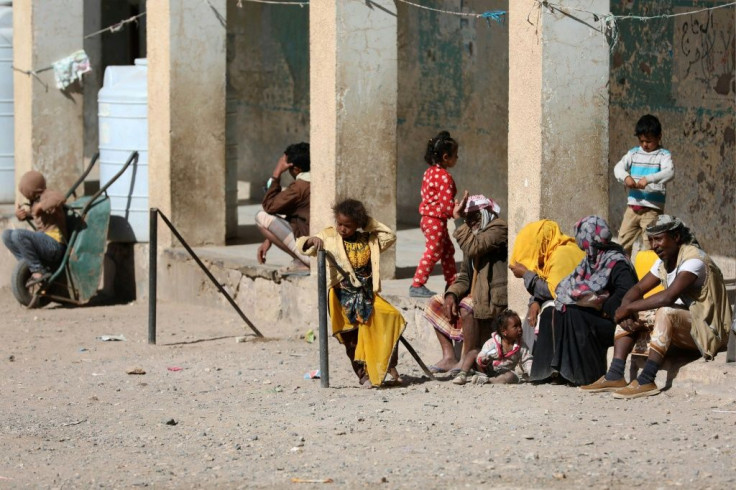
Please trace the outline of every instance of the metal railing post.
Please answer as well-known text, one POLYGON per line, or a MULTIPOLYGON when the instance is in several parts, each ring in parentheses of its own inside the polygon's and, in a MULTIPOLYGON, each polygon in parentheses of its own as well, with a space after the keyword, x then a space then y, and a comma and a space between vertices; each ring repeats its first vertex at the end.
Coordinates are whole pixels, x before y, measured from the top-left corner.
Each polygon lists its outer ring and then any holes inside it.
POLYGON ((321 388, 329 388, 329 371, 327 320, 327 294, 326 275, 325 250, 319 250, 317 255, 318 283, 318 306, 319 328, 320 371, 321 388))
POLYGON ((164 213, 155 208, 156 214, 160 218, 182 245, 196 263, 222 295, 223 295, 243 320, 258 337, 263 338, 263 335, 246 316, 241 309, 222 285, 218 281, 174 226, 164 213))
POLYGON ((148 344, 156 344, 156 325, 157 281, 157 226, 158 208, 150 208, 149 215, 149 297, 148 340, 148 344))

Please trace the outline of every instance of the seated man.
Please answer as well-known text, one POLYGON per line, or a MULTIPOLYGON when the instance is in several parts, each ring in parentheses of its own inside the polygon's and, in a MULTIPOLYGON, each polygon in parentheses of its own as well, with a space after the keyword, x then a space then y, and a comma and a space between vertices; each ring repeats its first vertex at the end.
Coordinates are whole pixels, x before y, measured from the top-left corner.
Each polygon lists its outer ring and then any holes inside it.
POLYGON ((447 290, 443 296, 437 295, 432 298, 423 315, 433 325, 442 350, 442 359, 429 369, 435 372, 444 372, 451 369, 457 375, 453 381, 457 384, 464 384, 484 341, 490 337, 492 319, 506 309, 507 303, 507 223, 499 218, 500 208, 496 202, 481 195, 469 196, 466 190, 463 200, 456 204, 453 215, 456 219, 463 218, 465 222, 456 228, 454 236, 465 255, 456 280, 447 290), (452 340, 464 341, 460 362, 456 361, 452 340))
POLYGON ((291 265, 281 270, 282 274, 309 275, 309 258, 296 250, 296 238, 309 235, 310 193, 310 161, 309 144, 303 142, 288 146, 274 168, 273 174, 266 184, 266 193, 262 201, 263 211, 259 211, 256 216, 256 223, 265 239, 258 248, 257 259, 260 264, 265 263, 267 252, 273 243, 293 258, 291 265), (283 190, 280 182, 281 175, 287 171, 296 180, 283 190))
POLYGON ((60 192, 47 189, 44 176, 38 171, 29 171, 22 176, 19 183, 19 192, 30 201, 26 204, 18 205, 15 212, 17 218, 22 221, 32 218, 35 231, 24 229, 12 229, 4 230, 2 234, 3 243, 18 260, 22 259, 26 261, 32 274, 26 286, 29 287, 40 282, 50 275, 50 268, 55 267, 63 258, 66 248, 66 218, 63 206, 66 198, 60 192))
POLYGON ((588 392, 614 391, 615 398, 632 398, 654 395, 660 392, 654 380, 671 344, 684 349, 699 351, 706 360, 711 359, 727 344, 731 319, 731 311, 721 271, 700 247, 688 228, 677 218, 667 215, 660 215, 655 222, 646 229, 652 248, 659 258, 644 277, 625 295, 620 306, 615 313, 615 320, 618 324, 615 335, 613 359, 606 375, 581 389, 588 392), (652 332, 646 365, 636 380, 627 385, 623 375, 626 358, 634 347, 638 335, 652 332), (665 289, 644 299, 645 294, 661 284, 665 289))

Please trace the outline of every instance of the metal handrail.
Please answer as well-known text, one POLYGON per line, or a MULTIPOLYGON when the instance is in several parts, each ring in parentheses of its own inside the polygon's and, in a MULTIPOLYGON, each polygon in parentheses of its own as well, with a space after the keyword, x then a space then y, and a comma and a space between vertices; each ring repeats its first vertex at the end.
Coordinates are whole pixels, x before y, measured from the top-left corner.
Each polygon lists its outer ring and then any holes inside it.
POLYGON ((150 208, 149 221, 149 307, 148 344, 156 344, 156 309, 157 263, 157 219, 159 215, 169 229, 176 237, 197 264, 217 288, 220 293, 224 295, 232 307, 236 310, 239 315, 257 336, 263 338, 264 336, 246 316, 220 283, 216 279, 185 240, 167 217, 158 208, 150 208))
POLYGON ((102 193, 106 193, 107 189, 126 171, 133 161, 138 161, 139 157, 139 153, 137 151, 133 151, 126 162, 120 170, 103 186, 94 194, 86 204, 82 210, 81 217, 83 222, 89 209, 96 200, 102 193))
POLYGON ((93 157, 90 164, 87 168, 79 178, 66 193, 65 198, 67 199, 73 195, 76 197, 76 190, 78 186, 82 183, 91 171, 93 167, 99 158, 100 155, 99 150, 93 157))

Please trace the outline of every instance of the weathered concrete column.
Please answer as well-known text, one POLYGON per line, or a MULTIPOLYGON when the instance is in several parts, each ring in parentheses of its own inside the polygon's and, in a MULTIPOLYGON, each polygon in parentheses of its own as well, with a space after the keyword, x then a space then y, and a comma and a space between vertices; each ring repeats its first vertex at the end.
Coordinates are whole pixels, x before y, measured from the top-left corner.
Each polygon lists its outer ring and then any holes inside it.
MULTIPOLYGON (((81 174, 83 165, 83 100, 80 85, 75 84, 63 91, 56 88, 53 70, 44 70, 36 76, 14 71, 15 131, 15 171, 16 184, 25 172, 34 169, 44 173, 48 186, 65 192, 81 174)), ((15 0, 13 4, 13 65, 16 69, 25 71, 42 69, 82 48, 83 32, 83 2, 76 0, 60 0, 52 2, 40 0, 15 0)))
MULTIPOLYGON (((172 0, 159 0, 147 3, 149 158, 149 203, 163 211, 191 245, 223 244, 225 240, 225 173, 226 0, 209 0, 205 2, 184 2, 172 0)), ((172 243, 169 233, 162 228, 158 238, 162 247, 172 243)))
MULTIPOLYGON (((375 218, 393 228, 396 223, 396 114, 397 90, 397 28, 396 9, 393 1, 379 0, 368 3, 361 0, 325 0, 310 4, 310 132, 312 175, 311 227, 314 232, 334 223, 331 207, 339 199, 350 197, 361 200, 375 218)), ((382 255, 382 277, 393 277, 396 255, 392 250, 382 255)))
MULTIPOLYGON (((508 159, 509 237, 511 248, 517 233, 526 223, 545 218, 556 220, 564 232, 570 235, 572 226, 579 218, 593 213, 607 218, 608 202, 608 105, 609 47, 593 16, 579 11, 569 10, 569 15, 556 11, 552 12, 534 0, 509 2, 509 126, 508 159)), ((527 294, 521 281, 509 274, 510 306, 522 312, 526 311, 527 294)), ((601 13, 609 12, 609 2, 605 0, 573 0, 563 5, 601 13)))

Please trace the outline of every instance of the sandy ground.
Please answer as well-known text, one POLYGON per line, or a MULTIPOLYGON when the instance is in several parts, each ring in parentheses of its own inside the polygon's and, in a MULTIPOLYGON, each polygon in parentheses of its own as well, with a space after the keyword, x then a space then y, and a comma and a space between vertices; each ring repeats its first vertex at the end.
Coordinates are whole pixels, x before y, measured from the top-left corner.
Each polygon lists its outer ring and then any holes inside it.
POLYGON ((448 381, 428 381, 404 350, 398 366, 406 378, 406 386, 375 390, 359 389, 340 346, 331 338, 331 389, 321 388, 319 380, 304 379, 304 373, 319 366, 318 345, 296 337, 239 343, 234 338, 245 333, 234 312, 177 304, 159 304, 158 346, 147 345, 147 311, 145 302, 115 306, 26 310, 17 305, 7 289, 0 289, 2 340, 0 352, 0 488, 70 488, 154 486, 164 488, 312 487, 325 485, 292 483, 292 479, 332 480, 332 485, 347 487, 415 488, 496 487, 590 487, 603 488, 642 487, 735 488, 736 482, 736 401, 677 387, 654 397, 631 401, 614 400, 607 394, 586 394, 566 386, 456 386, 448 381), (124 334, 126 341, 100 341, 97 336, 124 334), (146 371, 142 376, 125 373, 136 367, 146 371))

